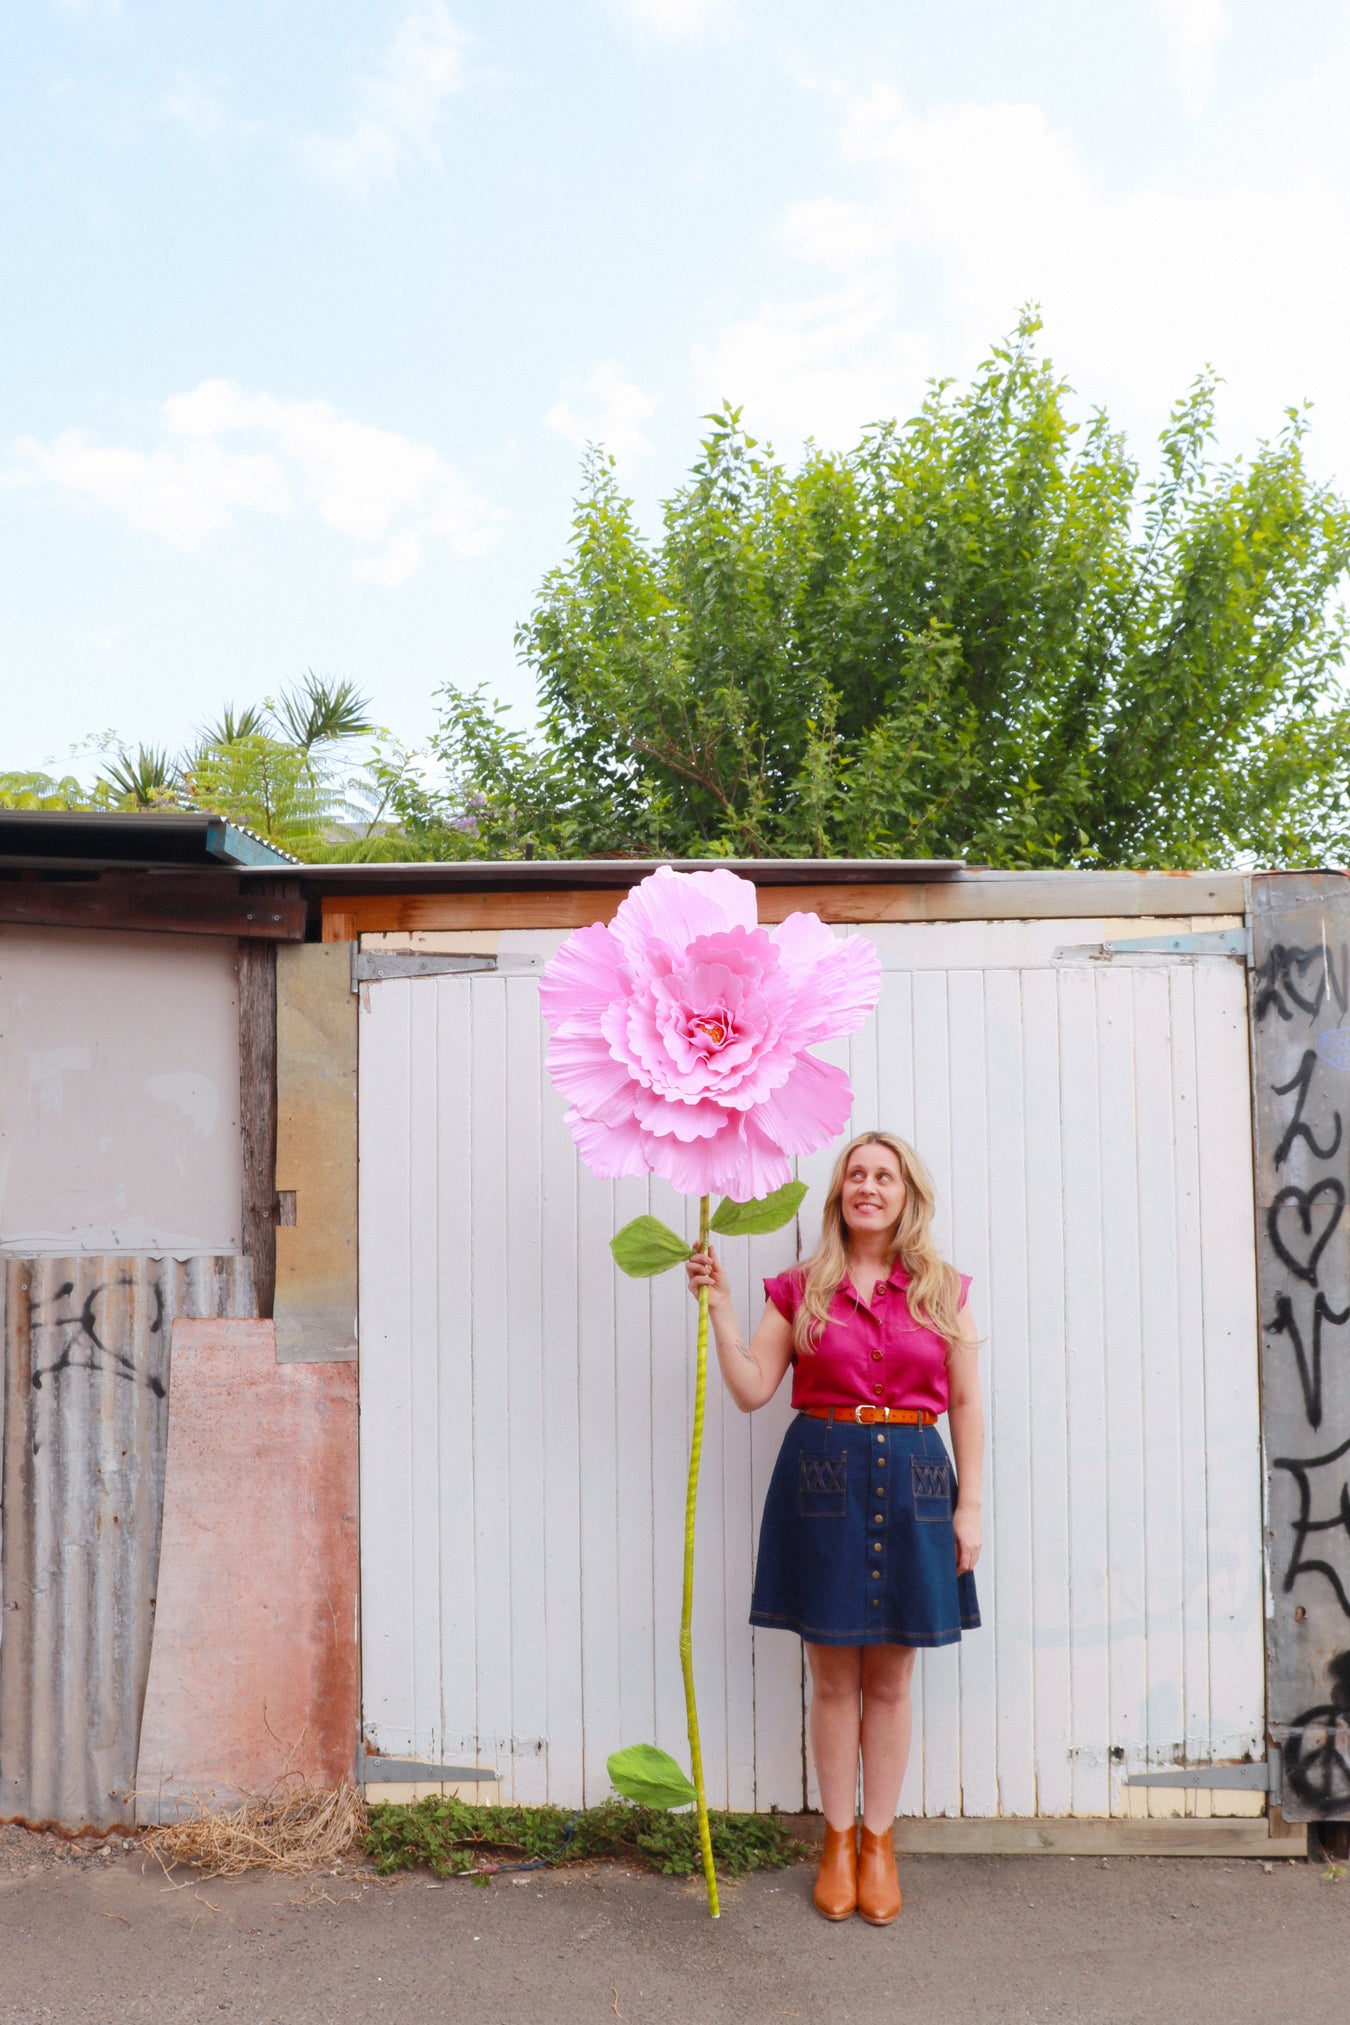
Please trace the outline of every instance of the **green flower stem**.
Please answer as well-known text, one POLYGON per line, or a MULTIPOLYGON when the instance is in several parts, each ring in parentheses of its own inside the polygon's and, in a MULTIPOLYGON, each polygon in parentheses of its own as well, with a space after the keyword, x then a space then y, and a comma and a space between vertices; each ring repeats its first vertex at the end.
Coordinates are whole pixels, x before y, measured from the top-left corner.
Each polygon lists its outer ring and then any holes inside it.
MULTIPOLYGON (((692 1660, 692 1619, 696 1504, 705 1410, 709 1319, 707 1286, 700 1288, 698 1310, 695 1404, 687 1487, 680 1650, 686 1705, 693 1780, 696 1794, 699 1835, 711 1917, 720 1917, 720 1912, 707 1809, 692 1660)), ((710 1196, 701 1197, 698 1249, 706 1250, 709 1240, 710 1196)))

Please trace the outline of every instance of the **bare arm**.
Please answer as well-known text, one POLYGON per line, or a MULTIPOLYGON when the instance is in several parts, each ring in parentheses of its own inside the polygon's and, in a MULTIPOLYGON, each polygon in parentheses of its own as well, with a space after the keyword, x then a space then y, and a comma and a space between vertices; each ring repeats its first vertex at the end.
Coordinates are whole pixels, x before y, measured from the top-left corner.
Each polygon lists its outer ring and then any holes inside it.
POLYGON ((973 1570, 982 1547, 981 1508, 984 1447, 984 1424, 978 1361, 978 1337, 968 1304, 959 1311, 959 1339, 952 1347, 948 1358, 949 1392, 948 1416, 958 1483, 958 1500, 953 1520, 957 1549, 958 1574, 973 1570))
POLYGON ((709 1294, 709 1312, 721 1373, 728 1392, 740 1410, 749 1413, 766 1403, 778 1388, 790 1364, 792 1348, 791 1326, 771 1301, 767 1302, 759 1325, 747 1344, 739 1330, 726 1273, 712 1248, 706 1253, 695 1252, 685 1264, 691 1293, 696 1295, 705 1284, 709 1294))

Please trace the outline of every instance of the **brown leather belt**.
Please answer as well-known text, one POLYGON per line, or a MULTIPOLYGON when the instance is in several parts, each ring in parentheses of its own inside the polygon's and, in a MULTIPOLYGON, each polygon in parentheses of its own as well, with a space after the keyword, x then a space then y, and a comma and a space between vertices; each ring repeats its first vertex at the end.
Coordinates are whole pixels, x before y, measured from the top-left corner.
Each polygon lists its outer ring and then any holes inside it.
POLYGON ((872 1425, 880 1423, 925 1426, 935 1426, 938 1416, 928 1410, 882 1407, 862 1404, 852 1408, 803 1406, 797 1409, 800 1413, 816 1419, 872 1425))

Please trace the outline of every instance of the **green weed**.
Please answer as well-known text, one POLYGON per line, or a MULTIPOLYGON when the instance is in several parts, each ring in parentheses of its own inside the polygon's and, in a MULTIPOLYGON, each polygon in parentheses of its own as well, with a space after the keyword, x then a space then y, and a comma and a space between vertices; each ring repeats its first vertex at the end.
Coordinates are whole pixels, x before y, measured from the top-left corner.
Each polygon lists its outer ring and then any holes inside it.
MULTIPOLYGON (((423 1866, 442 1876, 471 1872, 485 1862, 559 1864, 615 1857, 670 1875, 692 1875, 701 1865, 695 1816, 642 1807, 617 1799, 574 1813, 555 1807, 484 1807, 453 1799, 430 1797, 409 1805, 381 1804, 372 1807, 365 1849, 380 1875, 423 1866)), ((712 1813, 710 1825, 716 1867, 728 1874, 787 1867, 806 1853, 779 1815, 712 1813)))

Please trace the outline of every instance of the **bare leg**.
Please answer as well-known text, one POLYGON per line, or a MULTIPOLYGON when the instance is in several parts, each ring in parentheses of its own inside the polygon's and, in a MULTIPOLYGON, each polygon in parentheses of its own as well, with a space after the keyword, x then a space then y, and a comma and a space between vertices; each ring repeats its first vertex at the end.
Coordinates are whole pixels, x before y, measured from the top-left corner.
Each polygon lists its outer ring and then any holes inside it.
POLYGON ((861 1736, 860 1696, 863 1676, 862 1648, 805 1644, 812 1677, 810 1740, 825 1820, 832 1829, 851 1829, 856 1817, 858 1767, 861 1736))
MULTIPOLYGON (((872 1645, 861 1650, 861 1746, 864 1792, 863 1825, 872 1832, 890 1832, 896 1814, 910 1750, 912 1727, 911 1682, 917 1654, 914 1649, 896 1645, 872 1645)), ((824 1784, 817 1746, 817 1766, 824 1803, 824 1784)))

